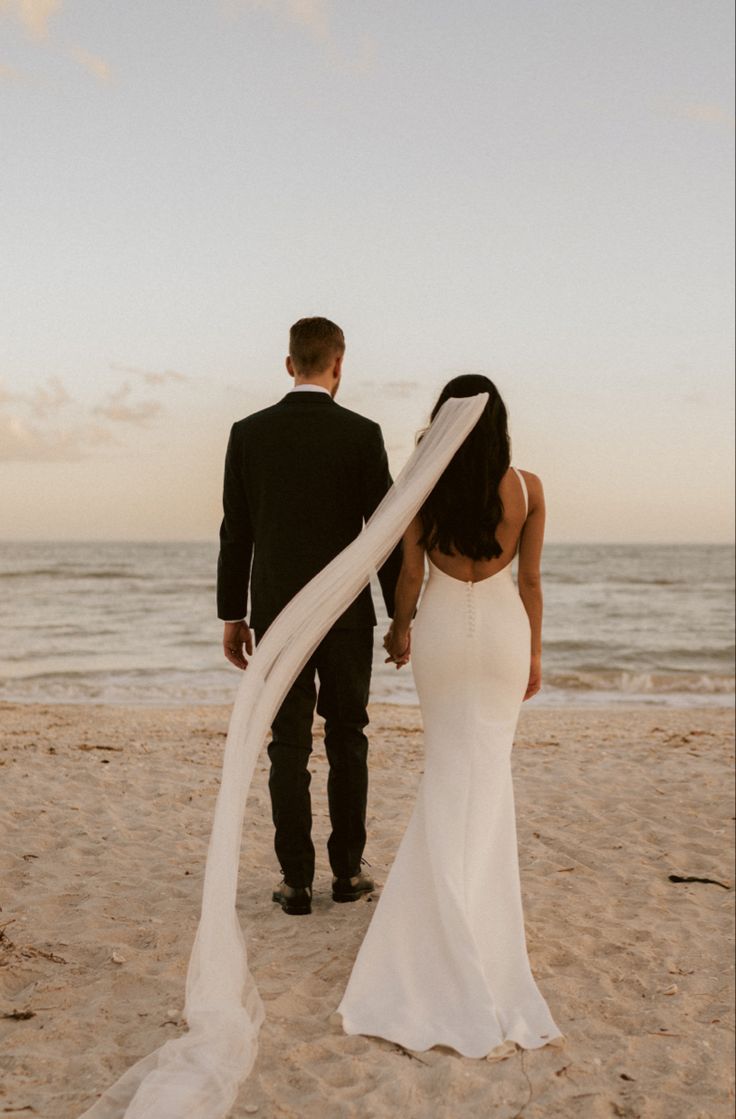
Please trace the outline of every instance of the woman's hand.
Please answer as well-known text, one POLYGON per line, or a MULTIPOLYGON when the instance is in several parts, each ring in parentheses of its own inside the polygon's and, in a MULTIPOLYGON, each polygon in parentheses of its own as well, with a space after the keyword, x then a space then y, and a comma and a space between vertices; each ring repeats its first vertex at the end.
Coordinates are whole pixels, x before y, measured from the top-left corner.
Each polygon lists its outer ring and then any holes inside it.
POLYGON ((410 629, 403 630, 399 629, 392 623, 384 638, 383 645, 388 654, 384 663, 396 663, 397 670, 409 662, 411 651, 411 634, 410 629))
POLYGON ((526 692, 522 700, 531 699, 541 688, 542 675, 541 660, 541 654, 533 654, 531 658, 530 671, 529 679, 526 692))

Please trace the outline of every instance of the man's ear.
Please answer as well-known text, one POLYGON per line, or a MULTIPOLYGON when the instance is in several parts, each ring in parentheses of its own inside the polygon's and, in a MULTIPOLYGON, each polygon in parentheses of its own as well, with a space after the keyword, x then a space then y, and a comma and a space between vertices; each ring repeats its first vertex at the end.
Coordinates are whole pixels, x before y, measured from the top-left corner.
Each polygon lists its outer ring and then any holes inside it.
POLYGON ((289 374, 293 378, 295 375, 294 367, 290 355, 287 355, 285 362, 286 368, 289 374))
POLYGON ((340 354, 336 359, 334 364, 332 373, 335 380, 339 380, 341 375, 342 366, 343 358, 344 354, 340 354))

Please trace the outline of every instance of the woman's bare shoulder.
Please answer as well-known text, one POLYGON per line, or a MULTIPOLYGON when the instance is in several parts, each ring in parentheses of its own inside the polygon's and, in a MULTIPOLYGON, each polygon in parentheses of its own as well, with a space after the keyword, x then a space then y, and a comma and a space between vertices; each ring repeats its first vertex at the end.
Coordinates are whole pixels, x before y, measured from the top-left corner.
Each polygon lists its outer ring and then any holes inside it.
POLYGON ((529 489, 530 493, 533 491, 538 493, 542 492, 543 488, 541 479, 539 475, 526 469, 519 468, 529 489))
POLYGON ((543 485, 540 476, 530 470, 519 468, 526 484, 528 495, 528 506, 529 512, 543 510, 545 505, 543 485))

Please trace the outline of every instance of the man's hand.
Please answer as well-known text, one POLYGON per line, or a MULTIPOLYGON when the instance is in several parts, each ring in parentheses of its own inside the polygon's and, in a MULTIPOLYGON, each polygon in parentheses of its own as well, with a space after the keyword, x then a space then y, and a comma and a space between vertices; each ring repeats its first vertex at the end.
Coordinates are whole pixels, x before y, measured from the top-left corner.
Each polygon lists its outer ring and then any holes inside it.
POLYGON ((394 623, 392 623, 384 638, 383 645, 388 654, 384 663, 395 662, 397 670, 409 662, 411 654, 411 630, 402 631, 397 629, 394 623))
POLYGON ((243 651, 243 646, 248 656, 253 656, 253 640, 251 630, 243 620, 242 622, 228 622, 224 623, 223 647, 226 658, 236 667, 242 670, 247 668, 247 661, 243 651))

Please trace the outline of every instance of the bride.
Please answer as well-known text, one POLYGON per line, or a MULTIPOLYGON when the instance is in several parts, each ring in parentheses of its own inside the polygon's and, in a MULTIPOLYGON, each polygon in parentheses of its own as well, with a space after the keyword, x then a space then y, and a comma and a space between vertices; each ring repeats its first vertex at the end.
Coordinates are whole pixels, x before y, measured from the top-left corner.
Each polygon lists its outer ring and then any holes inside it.
POLYGON ((290 601, 264 634, 244 674, 231 716, 205 869, 201 914, 187 972, 184 1014, 189 1030, 136 1062, 84 1113, 83 1119, 225 1119, 255 1060, 264 1008, 248 966, 247 949, 235 906, 246 799, 262 743, 286 692, 320 640, 389 555, 409 523, 406 564, 400 582, 400 607, 385 643, 398 666, 412 658, 425 726, 427 761, 417 805, 340 1006, 346 1031, 382 1036, 416 1049, 444 1043, 469 1056, 482 1056, 507 1037, 526 1047, 540 1046, 559 1034, 530 972, 525 946, 509 756, 520 703, 539 688, 541 601, 537 578, 544 516, 541 483, 531 474, 529 513, 524 476, 510 470, 504 406, 493 384, 484 377, 461 377, 447 385, 417 448, 362 532, 290 601), (430 578, 411 633, 409 624, 418 595, 425 551, 430 560, 430 578), (519 596, 508 568, 519 541, 519 596))
POLYGON ((538 476, 511 468, 506 410, 497 389, 485 376, 467 375, 452 379, 439 396, 432 418, 449 398, 489 394, 479 421, 454 456, 403 537, 403 564, 397 587, 394 619, 384 641, 389 660, 401 668, 411 657, 424 726, 425 766, 415 807, 339 1007, 346 1033, 377 1035, 417 1051, 444 1044, 469 1057, 483 1057, 506 1039, 534 1049, 561 1035, 532 976, 526 950, 520 886, 510 754, 521 702, 538 692, 541 680, 541 556, 545 514, 543 491, 538 476), (430 575, 412 628, 412 620, 424 580, 426 556, 430 575), (511 561, 518 554, 518 589, 511 576, 511 561))

